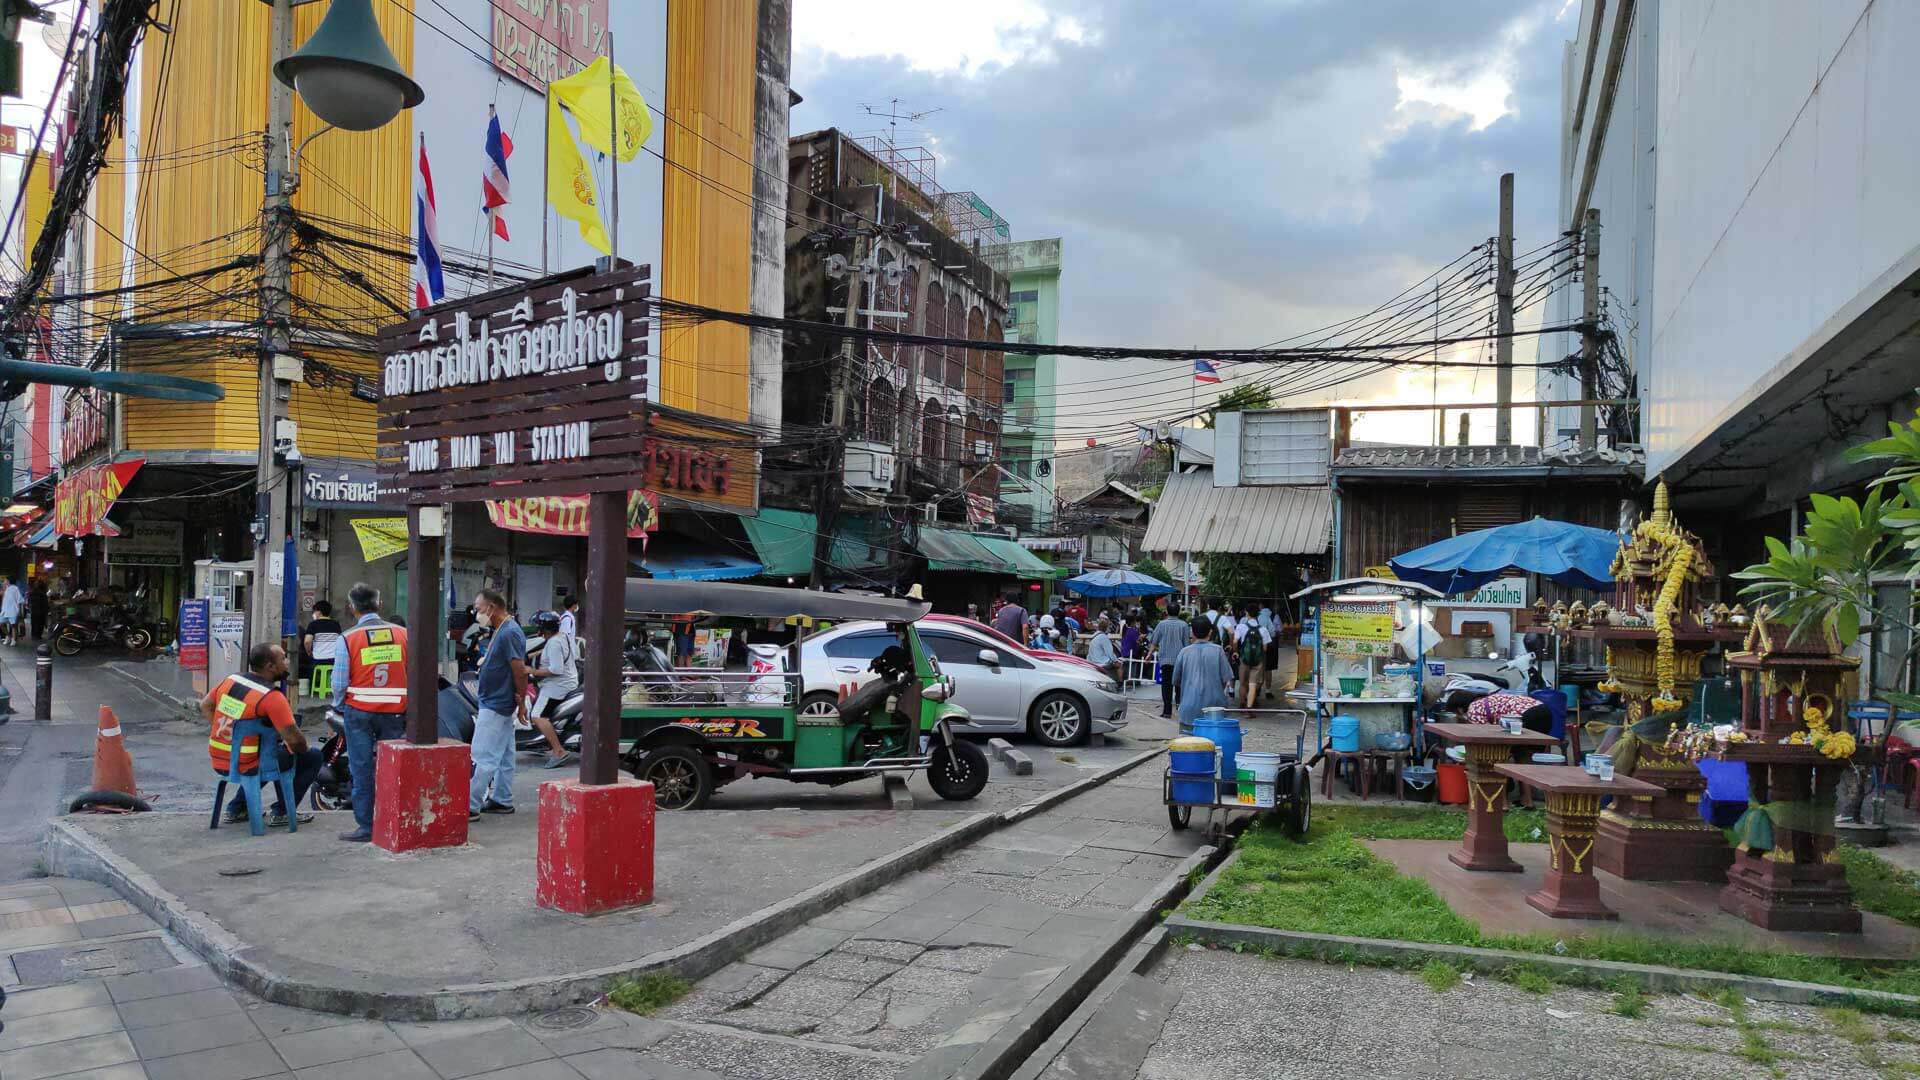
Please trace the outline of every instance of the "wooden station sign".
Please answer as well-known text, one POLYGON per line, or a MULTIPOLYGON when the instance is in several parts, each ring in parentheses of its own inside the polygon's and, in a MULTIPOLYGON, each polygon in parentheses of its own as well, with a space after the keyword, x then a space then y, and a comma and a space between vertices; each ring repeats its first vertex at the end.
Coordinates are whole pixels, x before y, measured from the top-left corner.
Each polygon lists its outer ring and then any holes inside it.
POLYGON ((438 306, 379 332, 382 389, 377 434, 380 487, 410 505, 623 491, 641 487, 650 465, 646 438, 649 268, 626 266, 601 275, 584 269, 438 306))

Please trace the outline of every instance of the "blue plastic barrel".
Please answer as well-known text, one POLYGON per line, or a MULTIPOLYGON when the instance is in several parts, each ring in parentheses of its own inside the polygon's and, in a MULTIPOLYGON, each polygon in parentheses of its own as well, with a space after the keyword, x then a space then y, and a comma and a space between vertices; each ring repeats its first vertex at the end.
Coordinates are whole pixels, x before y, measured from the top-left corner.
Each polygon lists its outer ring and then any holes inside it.
POLYGON ((1235 758, 1242 746, 1242 733, 1240 721, 1236 718, 1227 715, 1223 709, 1205 709, 1201 717, 1195 720, 1193 726, 1193 735, 1213 742, 1218 749, 1218 776, 1225 779, 1235 779, 1235 758))
POLYGON ((1329 732, 1333 751, 1356 752, 1360 750, 1360 721, 1353 716, 1336 715, 1329 720, 1329 732))

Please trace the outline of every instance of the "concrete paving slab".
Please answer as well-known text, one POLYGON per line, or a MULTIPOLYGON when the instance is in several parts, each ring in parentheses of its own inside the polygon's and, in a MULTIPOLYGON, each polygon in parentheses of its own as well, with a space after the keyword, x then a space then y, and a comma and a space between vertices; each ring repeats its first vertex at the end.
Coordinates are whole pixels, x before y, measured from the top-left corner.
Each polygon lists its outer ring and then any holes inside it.
MULTIPOLYGON (((58 947, 14 952, 11 965, 19 981, 26 985, 43 985, 98 978, 114 980, 110 989, 131 984, 122 984, 119 979, 141 973, 158 973, 181 967, 177 958, 157 938, 137 938, 121 941, 63 945, 58 947)), ((201 983, 190 988, 199 989, 209 984, 201 983)))
POLYGON ((564 1061, 587 1080, 728 1080, 718 1074, 705 1071, 644 1061, 631 1052, 617 1049, 602 1049, 568 1057, 564 1061))
POLYGON ((143 1059, 160 1058, 261 1040, 262 1035, 243 1013, 230 1016, 189 1020, 128 1031, 135 1047, 143 1059))
POLYGON ((232 1014, 241 1026, 251 1029, 252 1025, 240 1013, 242 1004, 226 989, 210 989, 120 1003, 119 1012, 128 1030, 193 1020, 207 1020, 232 1014))
POLYGON ((419 1056, 445 1080, 461 1080, 466 1077, 492 1073, 507 1068, 556 1058, 551 1049, 517 1026, 509 1023, 503 1027, 481 1032, 473 1032, 412 1047, 419 1056))
POLYGON ((436 1073, 411 1050, 401 1049, 373 1056, 297 1070, 294 1074, 296 1080, 440 1080, 436 1073))
POLYGON ((112 1004, 112 1000, 103 983, 96 979, 84 982, 50 987, 38 990, 10 993, 5 1009, 4 1020, 8 1023, 48 1013, 112 1004))
POLYGON ((346 1025, 285 1035, 269 1040, 290 1068, 296 1071, 310 1066, 327 1064, 372 1056, 404 1048, 403 1042, 385 1023, 377 1021, 357 1021, 346 1025))
POLYGON ((124 1031, 28 1047, 0 1053, 0 1075, 9 1080, 43 1080, 66 1073, 136 1061, 137 1053, 124 1031))
POLYGON ((70 1039, 105 1034, 120 1030, 123 1026, 115 1009, 110 1004, 42 1014, 23 1018, 16 1018, 7 1010, 5 1030, 0 1033, 0 1054, 25 1047, 60 1042, 70 1039))
MULTIPOLYGON (((116 1003, 125 1003, 150 998, 218 988, 221 982, 212 969, 204 965, 193 965, 106 978, 105 985, 116 1003)), ((155 941, 150 943, 164 950, 164 946, 155 941)))

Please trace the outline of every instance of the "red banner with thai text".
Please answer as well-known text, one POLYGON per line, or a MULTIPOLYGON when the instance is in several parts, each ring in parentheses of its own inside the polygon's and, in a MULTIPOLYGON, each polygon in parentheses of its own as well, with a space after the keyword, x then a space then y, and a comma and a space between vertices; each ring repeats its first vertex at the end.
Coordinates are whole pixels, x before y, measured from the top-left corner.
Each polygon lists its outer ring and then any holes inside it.
POLYGON ((55 509, 56 533, 67 536, 116 535, 117 531, 104 517, 144 462, 143 458, 116 463, 103 463, 90 466, 58 482, 56 486, 55 509))
MULTIPOLYGON (((512 531, 550 535, 587 536, 589 495, 577 495, 531 497, 508 500, 493 500, 486 503, 489 518, 494 526, 512 531)), ((628 537, 642 539, 658 526, 657 498, 651 491, 630 491, 628 502, 628 537)))

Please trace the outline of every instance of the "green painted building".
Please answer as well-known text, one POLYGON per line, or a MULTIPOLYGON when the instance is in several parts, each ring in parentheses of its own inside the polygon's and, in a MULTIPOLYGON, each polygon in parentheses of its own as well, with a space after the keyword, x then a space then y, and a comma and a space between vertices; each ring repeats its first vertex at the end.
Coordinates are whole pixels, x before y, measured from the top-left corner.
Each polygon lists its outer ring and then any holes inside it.
MULTIPOLYGON (((1014 354, 1006 353, 1001 448, 1001 461, 1008 475, 1002 478, 996 518, 1003 523, 1018 525, 1024 534, 1043 534, 1051 527, 1055 506, 1054 485, 1056 357, 1014 354)), ((1063 240, 1055 238, 1017 242, 995 247, 984 254, 988 262, 1009 279, 1007 340, 1028 343, 1055 343, 1058 339, 1063 240)))

